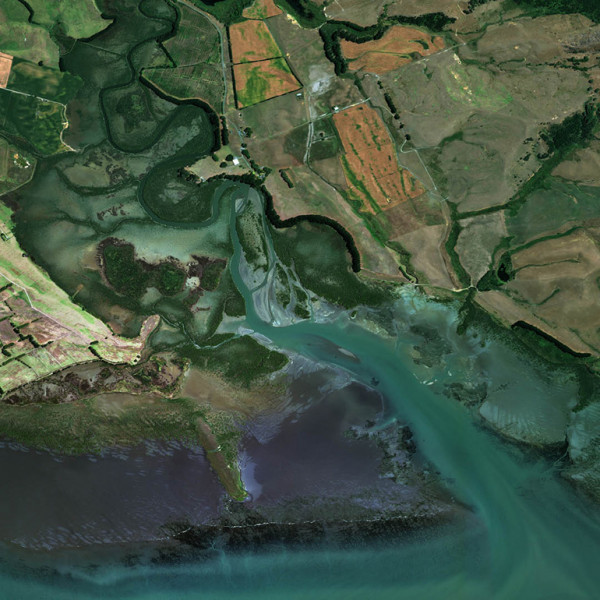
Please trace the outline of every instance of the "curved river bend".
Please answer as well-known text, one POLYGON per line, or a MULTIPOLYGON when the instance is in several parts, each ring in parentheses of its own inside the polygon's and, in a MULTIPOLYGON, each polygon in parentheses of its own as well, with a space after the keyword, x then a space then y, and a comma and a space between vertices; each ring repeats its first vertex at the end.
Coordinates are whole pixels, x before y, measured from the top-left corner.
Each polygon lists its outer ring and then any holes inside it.
MULTIPOLYGON (((555 473, 548 461, 524 456, 522 452, 476 425, 465 407, 434 392, 417 380, 400 345, 395 350, 390 343, 355 325, 346 316, 328 324, 305 321, 285 327, 274 327, 262 321, 253 309, 252 297, 240 275, 240 246, 235 227, 236 202, 231 202, 231 233, 235 252, 229 265, 235 282, 245 298, 248 314, 245 326, 268 338, 279 347, 343 369, 368 385, 374 377, 399 416, 408 422, 423 453, 439 471, 456 497, 473 509, 475 517, 468 527, 416 534, 390 545, 336 549, 311 549, 265 553, 227 555, 202 563, 136 567, 106 566, 93 571, 65 567, 54 574, 33 580, 6 571, 0 578, 2 598, 136 598, 143 599, 230 598, 291 598, 454 599, 588 600, 599 596, 600 572, 596 565, 600 552, 600 513, 579 498, 555 473), (337 348, 351 352, 359 361, 347 358, 337 348)), ((239 186, 239 206, 248 190, 239 186)))

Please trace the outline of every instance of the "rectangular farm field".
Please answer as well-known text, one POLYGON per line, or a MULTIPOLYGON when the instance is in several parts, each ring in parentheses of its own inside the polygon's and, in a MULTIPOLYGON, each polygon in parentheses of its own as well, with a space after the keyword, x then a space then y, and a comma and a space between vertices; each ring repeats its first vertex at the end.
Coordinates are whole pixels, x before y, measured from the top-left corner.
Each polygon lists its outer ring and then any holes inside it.
POLYGON ((352 197, 360 200, 364 209, 369 212, 378 212, 420 195, 425 191, 422 185, 409 172, 398 165, 394 144, 378 112, 364 104, 347 109, 335 114, 333 118, 345 152, 342 161, 352 197))
POLYGON ((281 51, 270 32, 267 26, 263 21, 253 20, 248 20, 233 25, 229 28, 229 32, 233 64, 245 63, 278 57, 282 55, 281 51))
POLYGON ((11 55, 0 52, 0 88, 6 88, 10 74, 12 65, 13 58, 11 55))
POLYGON ((239 109, 256 103, 300 89, 300 85, 283 58, 276 58, 271 60, 249 63, 245 63, 234 65, 234 73, 238 105, 239 109))

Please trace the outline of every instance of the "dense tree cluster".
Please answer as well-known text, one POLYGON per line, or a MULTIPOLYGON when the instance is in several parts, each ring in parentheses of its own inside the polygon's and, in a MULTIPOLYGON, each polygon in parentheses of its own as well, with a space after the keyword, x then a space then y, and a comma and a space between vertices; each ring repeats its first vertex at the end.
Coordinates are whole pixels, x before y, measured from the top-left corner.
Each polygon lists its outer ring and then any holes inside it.
POLYGON ((289 189, 294 188, 294 185, 290 178, 285 169, 280 169, 279 172, 280 176, 285 183, 286 183, 289 189))
POLYGON ((384 92, 384 98, 390 110, 394 116, 398 114, 397 108, 392 98, 388 92, 384 92))
POLYGON ((565 119, 560 123, 553 125, 545 132, 541 136, 548 146, 548 152, 551 154, 569 147, 575 144, 579 144, 590 139, 598 123, 600 115, 600 107, 590 103, 587 103, 583 111, 570 116, 565 119))
POLYGON ((542 14, 581 14, 596 22, 600 22, 600 2, 597 0, 514 0, 515 4, 524 8, 531 8, 542 14))
POLYGON ((226 25, 242 20, 242 13, 244 9, 252 4, 253 0, 194 0, 194 3, 201 9, 216 17, 218 20, 226 25))
POLYGON ((374 25, 363 27, 351 22, 331 20, 321 26, 319 32, 323 41, 325 55, 334 65, 336 74, 340 75, 347 71, 347 62, 341 51, 340 39, 356 43, 363 43, 374 40, 380 39, 391 26, 399 24, 423 27, 433 31, 439 31, 455 20, 442 13, 432 13, 416 17, 397 16, 391 17, 384 16, 374 25))
POLYGON ((497 289, 514 278, 515 272, 513 267, 511 258, 509 253, 505 252, 500 259, 499 264, 497 269, 488 271, 479 281, 476 288, 480 291, 487 291, 497 289))
MULTIPOLYGON (((513 0, 515 4, 526 10, 528 9, 540 14, 581 14, 596 22, 600 22, 600 2, 597 0, 513 0)), ((467 9, 464 11, 469 14, 479 6, 487 3, 493 0, 470 0, 467 9)))

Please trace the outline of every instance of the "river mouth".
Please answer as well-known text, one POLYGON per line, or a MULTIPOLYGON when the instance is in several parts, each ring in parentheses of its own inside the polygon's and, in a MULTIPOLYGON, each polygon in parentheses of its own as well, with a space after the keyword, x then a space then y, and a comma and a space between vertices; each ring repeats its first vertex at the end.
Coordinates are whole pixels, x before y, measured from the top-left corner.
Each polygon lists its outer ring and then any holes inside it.
POLYGON ((287 405, 248 426, 243 442, 243 479, 253 497, 228 511, 226 524, 219 520, 226 502, 201 450, 174 444, 147 443, 136 449, 93 457, 63 458, 6 444, 0 450, 6 492, 0 497, 2 514, 11 516, 0 523, 5 557, 0 578, 18 598, 39 597, 40 590, 53 589, 53 598, 140 597, 170 597, 195 598, 199 587, 215 598, 237 595, 250 598, 305 597, 356 597, 397 598, 400 592, 416 598, 546 598, 589 598, 598 581, 593 567, 598 547, 598 511, 557 478, 553 464, 541 455, 510 445, 475 423, 467 407, 419 382, 389 348, 354 324, 334 325, 308 325, 278 331, 281 339, 320 360, 295 369, 301 375, 290 384, 287 405), (413 455, 419 468, 433 462, 451 493, 471 507, 445 520, 418 523, 418 530, 392 526, 392 518, 382 520, 383 527, 341 533, 331 525, 368 509, 375 496, 380 517, 397 501, 405 501, 406 486, 397 486, 381 476, 381 448, 367 439, 351 439, 345 434, 354 427, 380 430, 397 421, 409 423, 419 451, 413 455), (264 539, 231 537, 231 528, 252 530, 267 513, 275 523, 329 518, 328 538, 311 527, 295 530, 296 540, 286 530, 268 531, 264 539), (355 498, 360 488, 379 491, 373 496, 355 498), (318 343, 314 337, 326 329, 328 343, 318 343), (66 522, 77 523, 78 529, 61 529, 66 522), (365 385, 375 377, 379 382, 376 388, 365 385), (212 530, 197 528, 198 522, 212 526, 212 530))
POLYGON ((80 106, 89 129, 78 138, 90 146, 44 163, 30 184, 17 193, 16 234, 25 249, 85 308, 106 320, 115 319, 132 336, 144 315, 160 312, 171 329, 162 333, 164 348, 202 348, 217 329, 214 322, 235 289, 238 308, 227 315, 231 336, 250 334, 289 355, 308 357, 304 371, 289 384, 285 404, 246 423, 240 445, 242 481, 251 496, 240 504, 227 498, 201 447, 173 442, 151 442, 94 456, 63 457, 6 443, 0 447, 3 487, 0 496, 0 594, 8 598, 232 598, 351 598, 588 599, 598 596, 599 512, 557 477, 565 457, 548 461, 543 452, 564 443, 565 427, 574 406, 577 382, 560 372, 543 372, 503 343, 473 330, 458 336, 456 310, 431 302, 412 288, 398 293, 386 319, 369 322, 363 306, 380 297, 350 272, 346 246, 329 227, 312 223, 275 232, 265 215, 265 202, 258 190, 238 181, 223 181, 195 212, 189 211, 193 181, 161 182, 209 151, 216 138, 208 116, 198 107, 174 106, 137 85, 142 54, 172 27, 164 18, 142 19, 133 0, 118 22, 90 44, 80 44, 64 58, 65 69, 79 73, 89 84, 80 106), (191 311, 183 295, 159 302, 154 292, 127 299, 106 288, 93 260, 100 243, 114 236, 131 243, 149 264, 168 257, 186 264, 194 256, 227 263, 226 278, 191 311), (128 123, 127 99, 135 92, 152 110, 138 123, 128 123), (261 278, 250 272, 249 233, 254 233, 266 263, 261 278), (481 424, 485 423, 512 440, 539 446, 539 455, 507 444, 481 424), (314 295, 327 295, 348 311, 313 305, 303 281, 314 295), (238 228, 243 211, 247 210, 246 247, 241 243, 238 228), (123 34, 121 57, 104 51, 123 34), (170 215, 169 202, 181 202, 180 210, 170 215), (100 71, 111 81, 95 80, 100 71), (287 297, 279 283, 288 281, 287 297))

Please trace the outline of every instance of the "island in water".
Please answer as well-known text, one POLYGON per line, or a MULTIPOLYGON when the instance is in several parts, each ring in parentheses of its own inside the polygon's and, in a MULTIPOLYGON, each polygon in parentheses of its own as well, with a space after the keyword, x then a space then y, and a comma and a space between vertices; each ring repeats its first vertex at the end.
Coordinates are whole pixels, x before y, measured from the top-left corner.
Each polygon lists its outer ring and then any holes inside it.
POLYGON ((389 598, 593 599, 600 581, 595 564, 600 544, 600 7, 593 0, 3 0, 0 13, 0 462, 5 482, 0 507, 0 582, 7 598, 199 598, 389 598))

